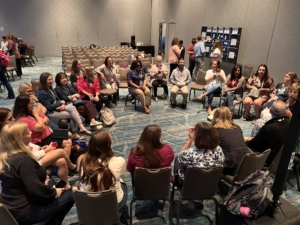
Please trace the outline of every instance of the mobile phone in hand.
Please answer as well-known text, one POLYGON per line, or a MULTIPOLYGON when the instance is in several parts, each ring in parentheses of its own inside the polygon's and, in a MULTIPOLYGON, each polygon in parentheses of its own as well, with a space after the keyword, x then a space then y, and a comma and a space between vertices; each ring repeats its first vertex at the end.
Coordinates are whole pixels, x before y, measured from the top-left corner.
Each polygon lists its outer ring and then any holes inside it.
POLYGON ((66 182, 62 180, 61 180, 54 186, 57 188, 64 188, 66 186, 66 182))

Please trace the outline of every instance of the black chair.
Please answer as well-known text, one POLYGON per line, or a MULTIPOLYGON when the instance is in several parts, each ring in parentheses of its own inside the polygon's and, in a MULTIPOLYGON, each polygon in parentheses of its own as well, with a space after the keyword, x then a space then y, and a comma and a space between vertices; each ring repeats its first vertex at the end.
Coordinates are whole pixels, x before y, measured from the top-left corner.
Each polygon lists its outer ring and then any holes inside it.
POLYGON ((242 180, 257 170, 262 170, 266 160, 269 155, 271 150, 267 148, 267 150, 261 153, 249 153, 245 154, 234 176, 228 175, 224 175, 220 178, 230 184, 234 184, 234 183, 242 180))
MULTIPOLYGON (((177 204, 177 225, 179 225, 180 212, 181 204, 182 200, 201 200, 212 199, 215 204, 215 213, 216 225, 218 222, 218 206, 219 206, 218 202, 214 197, 217 190, 219 181, 224 167, 205 168, 193 167, 188 167, 185 176, 184 182, 182 188, 177 187, 180 193, 179 200, 177 204)), ((174 196, 176 181, 173 184, 171 196, 173 202, 174 200, 174 196)), ((202 212, 202 215, 206 217, 212 223, 211 219, 207 215, 202 212)))
POLYGON ((1 222, 0 224, 3 225, 18 225, 17 221, 14 218, 3 204, 0 203, 0 214, 1 222))
POLYGON ((78 222, 83 225, 110 225, 119 224, 119 212, 116 192, 111 190, 107 191, 99 192, 85 192, 76 190, 73 194, 76 205, 77 210, 78 222))
POLYGON ((138 200, 161 200, 168 201, 170 205, 169 220, 169 224, 173 224, 171 215, 172 211, 172 204, 169 197, 170 185, 171 167, 162 168, 158 169, 148 169, 137 167, 135 169, 133 187, 133 198, 130 204, 130 225, 132 225, 132 213, 133 203, 138 200))

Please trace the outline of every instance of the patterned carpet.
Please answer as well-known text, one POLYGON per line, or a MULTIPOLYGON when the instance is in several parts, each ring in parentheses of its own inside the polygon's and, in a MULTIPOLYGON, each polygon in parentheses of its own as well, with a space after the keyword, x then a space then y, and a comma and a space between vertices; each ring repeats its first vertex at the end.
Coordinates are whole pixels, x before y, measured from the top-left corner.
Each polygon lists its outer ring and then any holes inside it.
MULTIPOLYGON (((186 110, 177 107, 174 109, 169 106, 169 101, 159 98, 159 102, 152 102, 150 115, 143 113, 142 108, 138 107, 137 111, 134 110, 134 105, 130 104, 124 105, 127 90, 123 89, 119 91, 121 99, 116 106, 110 105, 117 120, 117 122, 113 127, 107 128, 111 133, 113 140, 113 148, 117 156, 122 156, 127 160, 130 150, 136 144, 141 133, 145 126, 151 124, 157 124, 162 128, 163 134, 163 142, 169 144, 177 154, 187 139, 188 127, 200 121, 207 121, 207 114, 202 105, 198 100, 194 99, 188 102, 186 110)), ((46 58, 39 58, 36 66, 32 67, 25 67, 23 70, 23 75, 21 79, 15 76, 15 81, 11 83, 16 94, 19 83, 26 82, 30 83, 30 79, 38 79, 41 72, 50 72, 53 76, 58 72, 62 71, 61 62, 61 58, 57 57, 50 57, 46 58)), ((300 196, 294 184, 294 187, 287 185, 287 190, 284 194, 289 201, 300 210, 300 196)), ((249 136, 253 125, 249 122, 244 122, 240 116, 234 116, 234 120, 242 129, 245 136, 249 136)), ((181 224, 210 224, 206 218, 194 218, 197 213, 189 217, 181 220, 181 224)), ((76 212, 76 207, 74 206, 65 219, 63 224, 78 224, 76 212)), ((8 96, 5 89, 0 95, 0 103, 1 107, 5 107, 12 108, 14 100, 3 100, 8 96)), ((134 221, 135 224, 152 225, 164 223, 162 219, 149 219, 144 221, 140 221, 135 218, 134 221)), ((210 218, 214 219, 214 210, 212 201, 208 201, 204 203, 204 211, 208 212, 210 218)), ((128 186, 128 206, 132 197, 131 180, 129 173, 126 174, 126 182, 128 186)), ((219 98, 214 98, 213 106, 218 106, 219 98)), ((158 95, 162 95, 164 89, 158 88, 158 95)), ((167 213, 165 208, 163 214, 167 222, 167 213)), ((70 181, 75 182, 78 177, 72 177, 70 181)), ((178 106, 181 104, 180 96, 178 96, 178 106)), ((295 178, 291 182, 295 184, 295 178)), ((169 90, 172 88, 169 85, 169 90)), ((188 204, 185 205, 188 209, 188 204)), ((175 223, 175 218, 172 219, 175 223)), ((237 113, 237 107, 235 112, 237 113)))

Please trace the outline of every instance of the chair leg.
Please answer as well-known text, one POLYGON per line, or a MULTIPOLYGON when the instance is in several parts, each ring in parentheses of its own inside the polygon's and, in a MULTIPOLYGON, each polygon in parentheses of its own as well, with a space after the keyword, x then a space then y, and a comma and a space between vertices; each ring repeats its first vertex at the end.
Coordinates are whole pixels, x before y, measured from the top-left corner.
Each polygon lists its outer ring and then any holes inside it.
POLYGON ((177 211, 176 215, 177 225, 179 225, 180 213, 181 207, 180 209, 181 205, 181 200, 182 202, 181 198, 182 197, 180 197, 177 204, 177 211))
POLYGON ((298 163, 295 165, 296 173, 297 187, 299 192, 300 192, 300 188, 299 175, 299 164, 298 163))
POLYGON ((164 200, 169 202, 170 209, 169 207, 169 224, 172 225, 173 225, 172 216, 173 209, 171 200, 168 198, 164 198, 166 199, 164 200))
POLYGON ((38 62, 38 60, 36 56, 34 56, 37 62, 38 62))
POLYGON ((190 88, 189 95, 189 100, 190 102, 191 90, 190 88))
POLYGON ((133 215, 132 214, 133 204, 136 200, 134 197, 130 203, 130 225, 132 225, 132 221, 133 215))
POLYGON ((218 212, 219 208, 219 204, 217 200, 213 197, 211 198, 214 202, 215 206, 215 224, 218 224, 218 217, 219 213, 218 212))

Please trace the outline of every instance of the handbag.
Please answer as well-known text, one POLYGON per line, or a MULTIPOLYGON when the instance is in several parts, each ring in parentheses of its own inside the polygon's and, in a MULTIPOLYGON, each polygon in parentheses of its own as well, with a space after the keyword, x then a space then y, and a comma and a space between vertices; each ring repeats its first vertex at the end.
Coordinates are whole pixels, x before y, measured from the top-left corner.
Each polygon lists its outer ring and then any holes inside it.
POLYGON ((1 65, 6 68, 7 67, 9 66, 10 62, 10 60, 8 56, 3 53, 5 52, 0 51, 0 53, 1 65))
POLYGON ((116 123, 116 119, 115 118, 112 111, 103 104, 103 106, 100 113, 101 113, 101 114, 100 118, 103 123, 103 126, 111 126, 116 123))
POLYGON ((78 100, 73 101, 73 105, 76 107, 83 105, 84 105, 84 101, 80 99, 76 99, 78 100))
POLYGON ((252 88, 248 95, 250 97, 258 98, 260 93, 260 90, 255 87, 253 88, 252 88))

